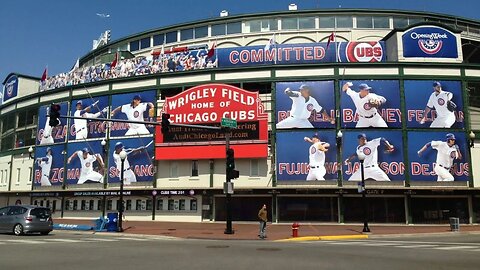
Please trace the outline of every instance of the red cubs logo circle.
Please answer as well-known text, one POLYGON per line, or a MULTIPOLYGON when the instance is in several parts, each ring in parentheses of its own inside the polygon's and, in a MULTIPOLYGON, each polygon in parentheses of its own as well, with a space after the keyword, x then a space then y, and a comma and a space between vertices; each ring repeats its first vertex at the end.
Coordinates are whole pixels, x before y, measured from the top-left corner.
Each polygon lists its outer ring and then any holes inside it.
POLYGON ((315 154, 317 151, 316 147, 312 146, 314 147, 310 147, 310 154, 315 154))
POLYGON ((369 104, 371 103, 365 103, 363 106, 363 107, 365 110, 369 110, 373 107, 369 104))
POLYGON ((90 164, 92 163, 89 162, 85 163, 86 168, 87 167, 90 167, 92 165, 90 164))
POLYGON ((431 55, 438 53, 441 50, 443 43, 441 40, 425 39, 421 39, 419 40, 418 41, 418 45, 421 50, 425 53, 431 55))
POLYGON ((366 147, 364 148, 362 149, 364 150, 362 150, 365 155, 370 155, 372 151, 371 150, 370 148, 366 147))
POLYGON ((438 102, 438 104, 442 106, 443 105, 445 104, 445 100, 443 98, 439 98, 437 102, 438 102))
POLYGON ((455 159, 457 155, 456 156, 456 151, 452 151, 450 154, 450 157, 453 159, 455 159))
POLYGON ((140 113, 138 111, 134 111, 133 117, 134 116, 135 118, 139 117, 140 113))
POLYGON ((346 47, 345 53, 348 62, 380 62, 383 57, 383 48, 379 42, 349 42, 346 47))
POLYGON ((313 104, 308 104, 306 108, 307 108, 307 110, 311 112, 312 110, 313 112, 313 104))

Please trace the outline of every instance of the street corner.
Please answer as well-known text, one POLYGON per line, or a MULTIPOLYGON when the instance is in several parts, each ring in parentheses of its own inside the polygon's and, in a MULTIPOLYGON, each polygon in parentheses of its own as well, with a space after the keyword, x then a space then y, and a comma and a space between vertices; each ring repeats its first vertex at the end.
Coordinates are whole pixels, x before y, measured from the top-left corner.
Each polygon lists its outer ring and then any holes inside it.
POLYGON ((350 240, 367 239, 370 237, 369 236, 365 234, 361 234, 363 235, 339 235, 319 236, 311 236, 295 237, 283 239, 275 240, 275 242, 293 242, 312 241, 324 241, 345 240, 350 240))

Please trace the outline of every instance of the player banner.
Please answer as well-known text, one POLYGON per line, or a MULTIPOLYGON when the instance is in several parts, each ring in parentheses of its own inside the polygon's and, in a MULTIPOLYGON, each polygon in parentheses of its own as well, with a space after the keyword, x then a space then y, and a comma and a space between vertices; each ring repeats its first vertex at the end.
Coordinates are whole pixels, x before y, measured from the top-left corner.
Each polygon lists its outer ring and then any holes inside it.
MULTIPOLYGON (((72 100, 72 105, 70 109, 70 115, 75 117, 96 118, 108 118, 108 96, 103 96, 101 97, 96 97, 76 100, 72 100)), ((69 121, 69 140, 84 140, 90 138, 100 138, 105 137, 107 126, 107 122, 99 121, 76 119, 74 119, 69 121)))
MULTIPOLYGON (((51 104, 39 107, 39 109, 36 142, 37 145, 41 145, 65 142, 68 128, 67 123, 67 118, 59 118, 60 124, 54 127, 50 127, 49 122, 49 113, 51 104)), ((60 115, 68 115, 68 102, 63 102, 57 104, 60 105, 60 115)))
POLYGON ((399 81, 395 80, 345 80, 340 82, 341 97, 340 102, 342 127, 347 128, 366 128, 370 127, 379 128, 401 128, 401 114, 399 81))
MULTIPOLYGON (((111 110, 110 114, 112 119, 119 119, 135 121, 154 121, 156 97, 156 92, 155 90, 141 92, 113 95, 112 97, 111 110)), ((154 128, 152 125, 139 124, 135 123, 128 123, 114 122, 111 127, 110 132, 110 136, 114 137, 127 136, 149 135, 153 134, 154 128)))
POLYGON ((121 161, 120 154, 123 149, 127 155, 124 161, 124 172, 125 186, 137 182, 142 182, 153 181, 155 173, 153 164, 154 158, 154 145, 152 137, 140 137, 136 138, 127 138, 119 140, 110 140, 109 147, 108 179, 109 183, 120 183, 121 161))
POLYGON ((405 165, 403 155, 403 143, 401 131, 390 131, 384 130, 380 131, 362 130, 352 130, 344 132, 343 139, 342 162, 343 160, 343 179, 346 181, 361 181, 361 175, 360 164, 358 156, 361 152, 365 155, 364 164, 364 176, 365 180, 387 181, 401 180, 405 180, 405 165))
POLYGON ((335 128, 335 104, 334 85, 333 81, 311 81, 309 82, 282 82, 276 83, 276 129, 303 128, 335 128))
POLYGON ((461 84, 459 81, 446 81, 424 80, 404 80, 407 128, 464 128, 464 108, 461 84))
POLYGON ((307 64, 312 63, 343 62, 384 62, 386 58, 384 41, 374 41, 372 42, 337 42, 333 42, 327 47, 327 42, 315 43, 285 44, 276 44, 272 45, 268 48, 265 46, 252 46, 225 48, 217 49, 217 53, 218 67, 222 68, 229 67, 235 67, 265 65, 307 64))
POLYGON ((35 158, 33 178, 33 186, 58 186, 63 184, 64 180, 64 155, 62 154, 64 150, 64 144, 60 145, 44 146, 39 146, 35 147, 35 158))
POLYGON ((415 132, 413 131, 408 133, 408 156, 410 164, 410 181, 439 181, 437 182, 465 181, 469 180, 469 165, 468 148, 465 134, 462 132, 452 132, 448 131, 438 132, 415 132))
POLYGON ((70 185, 89 183, 97 183, 102 184, 104 183, 105 165, 106 158, 100 141, 87 141, 83 142, 68 143, 67 147, 67 158, 66 162, 67 176, 66 183, 70 185))
POLYGON ((277 167, 277 179, 279 182, 284 181, 313 181, 334 180, 338 178, 337 173, 337 152, 335 131, 331 130, 312 130, 309 131, 281 132, 277 133, 276 149, 277 167), (292 147, 295 149, 293 152, 292 147))

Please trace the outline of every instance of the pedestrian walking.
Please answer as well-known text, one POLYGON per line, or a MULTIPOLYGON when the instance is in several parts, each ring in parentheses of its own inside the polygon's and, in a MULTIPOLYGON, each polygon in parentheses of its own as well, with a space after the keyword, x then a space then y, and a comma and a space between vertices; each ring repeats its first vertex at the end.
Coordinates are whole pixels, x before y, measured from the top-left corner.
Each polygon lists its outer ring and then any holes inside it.
POLYGON ((259 234, 260 239, 265 239, 266 237, 266 227, 268 219, 267 218, 267 212, 266 205, 264 204, 258 213, 258 217, 260 221, 259 234))

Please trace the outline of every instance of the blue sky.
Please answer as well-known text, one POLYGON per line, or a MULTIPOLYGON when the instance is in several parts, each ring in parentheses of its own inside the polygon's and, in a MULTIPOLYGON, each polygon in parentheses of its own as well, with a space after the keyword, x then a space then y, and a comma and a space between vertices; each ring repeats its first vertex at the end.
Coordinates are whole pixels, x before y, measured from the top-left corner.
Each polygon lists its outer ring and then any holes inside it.
POLYGON ((221 10, 228 10, 231 15, 287 10, 288 4, 297 3, 299 10, 323 8, 370 8, 426 11, 454 15, 479 20, 480 1, 472 0, 458 0, 454 1, 440 0, 418 0, 414 1, 400 0, 375 1, 371 0, 330 0, 326 1, 314 0, 307 1, 281 0, 256 1, 244 0, 187 0, 179 1, 161 0, 54 0, 17 0, 13 1, 2 1, 0 9, 0 81, 2 82, 11 71, 27 75, 40 77, 44 69, 48 64, 49 76, 70 70, 77 59, 90 51, 94 39, 107 29, 111 29, 113 40, 144 31, 179 23, 218 17, 221 10), (110 18, 102 18, 96 15, 98 13, 110 14, 110 18))

